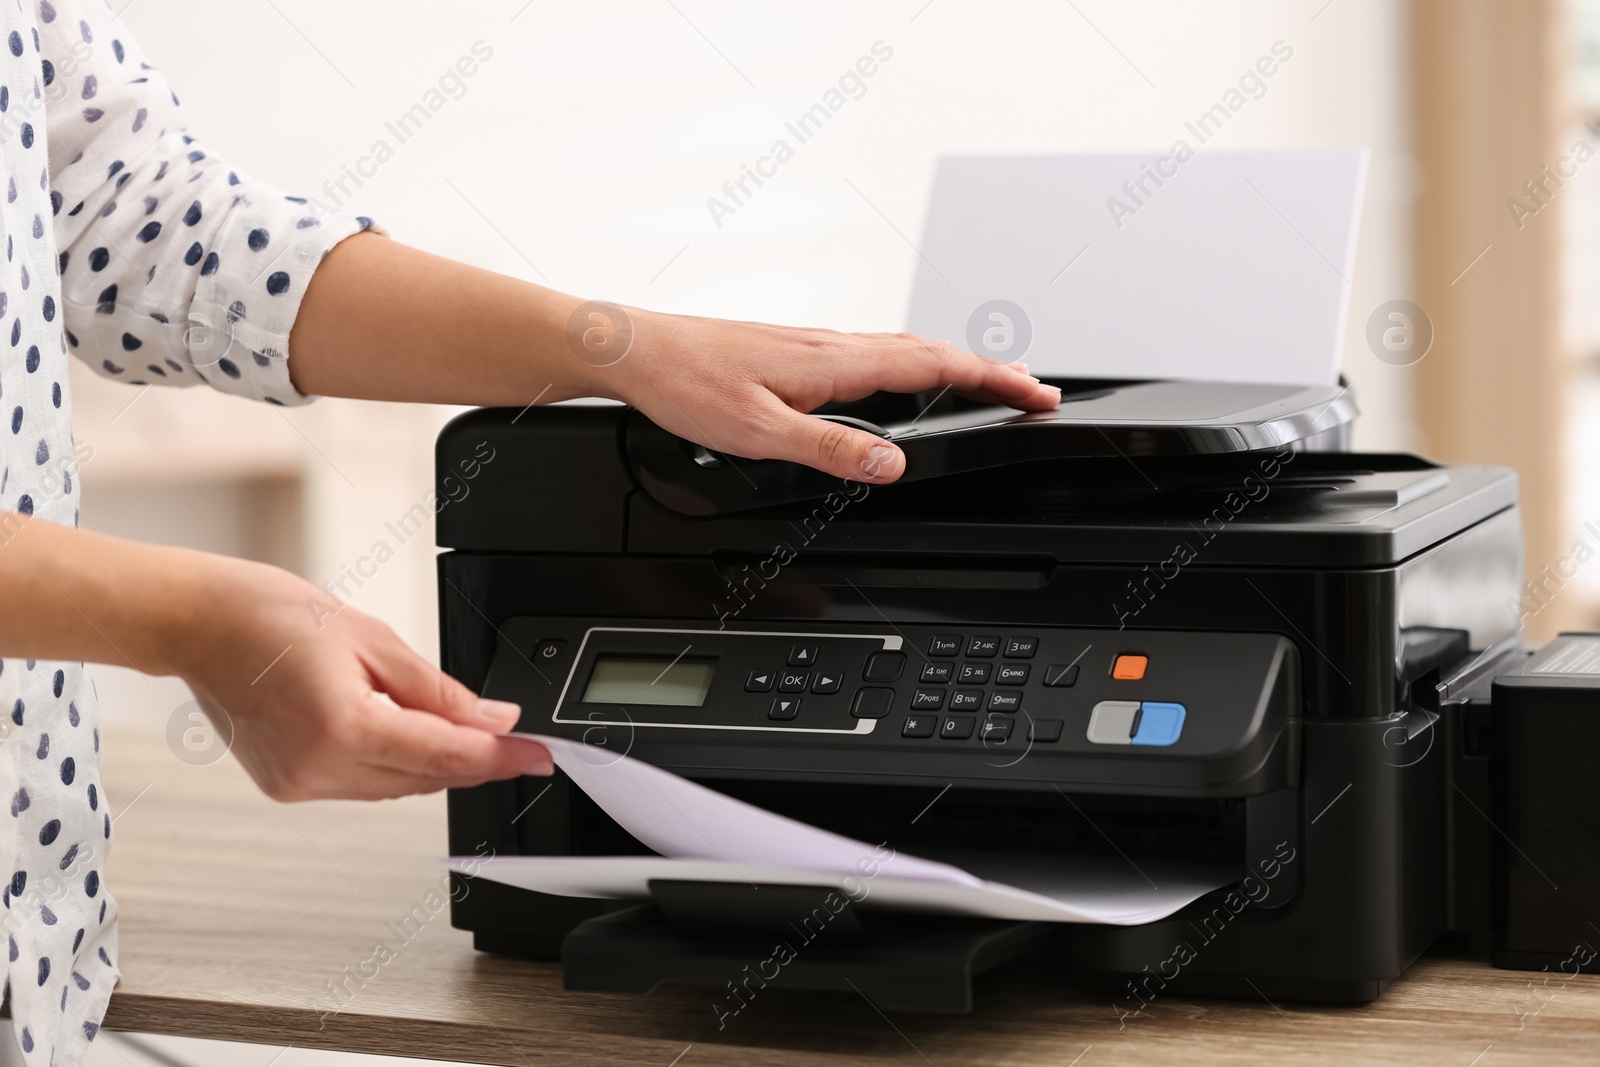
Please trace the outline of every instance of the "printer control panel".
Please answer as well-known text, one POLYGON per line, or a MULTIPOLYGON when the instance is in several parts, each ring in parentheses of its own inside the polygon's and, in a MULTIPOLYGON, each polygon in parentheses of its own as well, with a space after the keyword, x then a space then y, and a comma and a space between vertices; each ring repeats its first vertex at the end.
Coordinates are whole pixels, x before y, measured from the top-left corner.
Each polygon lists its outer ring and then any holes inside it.
POLYGON ((1294 646, 1278 634, 1080 629, 1032 625, 934 625, 899 623, 753 623, 729 630, 669 622, 518 617, 507 621, 485 694, 523 704, 522 729, 578 736, 600 724, 624 725, 640 742, 807 746, 908 752, 1074 754, 1112 760, 1154 756, 1189 757, 1238 753, 1293 716, 1294 646))

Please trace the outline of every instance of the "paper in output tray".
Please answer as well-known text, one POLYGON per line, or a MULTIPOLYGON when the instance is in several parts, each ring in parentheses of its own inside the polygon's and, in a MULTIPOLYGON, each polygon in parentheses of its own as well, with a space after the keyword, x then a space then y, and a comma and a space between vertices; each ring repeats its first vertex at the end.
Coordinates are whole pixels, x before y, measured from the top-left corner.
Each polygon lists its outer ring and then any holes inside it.
POLYGON ((525 889, 564 896, 628 899, 648 898, 651 879, 833 886, 852 899, 875 906, 1005 919, 1131 925, 1162 919, 1206 893, 1238 879, 1238 872, 1222 866, 1203 867, 1106 858, 1054 857, 966 852, 950 854, 966 867, 913 856, 838 835, 766 811, 616 752, 554 737, 528 734, 548 747, 557 765, 621 826, 660 856, 549 856, 452 857, 452 870, 525 889))

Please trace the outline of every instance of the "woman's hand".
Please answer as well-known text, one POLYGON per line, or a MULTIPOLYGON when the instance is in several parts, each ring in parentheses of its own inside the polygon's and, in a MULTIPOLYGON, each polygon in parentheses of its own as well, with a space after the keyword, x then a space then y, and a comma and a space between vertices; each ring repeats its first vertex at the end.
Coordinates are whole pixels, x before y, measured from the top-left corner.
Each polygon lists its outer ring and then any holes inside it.
POLYGON ((624 313, 629 321, 610 326, 631 331, 626 353, 609 363, 604 348, 617 340, 598 319, 592 333, 569 331, 569 341, 587 362, 598 363, 587 377, 588 392, 629 402, 666 429, 714 450, 752 459, 783 459, 807 464, 839 477, 871 482, 893 482, 905 469, 902 451, 870 433, 806 414, 827 402, 855 400, 879 390, 908 393, 943 387, 976 400, 1027 410, 1048 410, 1060 403, 1060 390, 1031 377, 1024 363, 1000 364, 942 343, 907 334, 857 334, 664 314, 608 305, 585 305, 598 318, 624 313), (583 338, 589 336, 600 351, 583 353, 583 338))
POLYGON ((903 334, 852 334, 666 314, 589 301, 430 255, 368 232, 340 242, 321 262, 310 281, 290 338, 288 368, 296 388, 305 393, 371 399, 517 407, 587 396, 609 397, 635 405, 668 430, 717 450, 752 459, 779 458, 811 465, 843 478, 881 482, 897 479, 905 467, 901 451, 870 434, 806 415, 826 402, 858 399, 880 390, 907 392, 946 388, 976 399, 1026 410, 1049 410, 1060 402, 1059 390, 1030 377, 1024 364, 1001 365, 942 343, 903 334))
POLYGON ((382 623, 333 599, 312 584, 269 565, 172 547, 141 544, 30 517, 0 511, 0 603, 28 605, 28 611, 0 612, 0 647, 9 656, 122 665, 154 675, 177 675, 186 681, 252 777, 270 797, 281 800, 324 798, 378 799, 551 771, 549 752, 535 741, 503 735, 520 717, 516 705, 484 700, 423 660, 382 623))
POLYGON ((534 741, 501 735, 515 726, 520 712, 515 704, 482 699, 420 657, 384 623, 336 601, 311 584, 273 566, 187 552, 193 570, 180 586, 198 593, 197 605, 175 617, 175 636, 164 653, 168 668, 187 682, 209 715, 232 724, 232 750, 267 796, 282 801, 334 798, 378 799, 464 786, 525 774, 550 774, 550 753, 534 741))

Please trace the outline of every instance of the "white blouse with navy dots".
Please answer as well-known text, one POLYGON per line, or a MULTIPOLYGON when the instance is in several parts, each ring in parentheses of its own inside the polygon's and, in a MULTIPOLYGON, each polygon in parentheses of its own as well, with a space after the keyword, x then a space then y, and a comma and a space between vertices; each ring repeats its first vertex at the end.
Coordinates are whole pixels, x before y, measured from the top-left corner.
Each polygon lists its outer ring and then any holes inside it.
MULTIPOLYGON (((327 213, 248 178, 194 143, 175 95, 100 0, 0 0, 0 150, 4 182, 0 221, 0 508, 64 524, 78 523, 78 491, 65 358, 69 350, 103 375, 134 384, 200 384, 279 405, 306 401, 291 385, 286 365, 288 337, 309 277, 324 254, 341 239, 372 225, 364 218, 327 213)), ((0 888, 12 1020, 27 1064, 75 1067, 96 1035, 117 975, 116 906, 101 878, 112 830, 107 800, 100 791, 98 717, 94 692, 80 664, 0 659, 0 803, 8 804, 10 823, 0 835, 0 888)))

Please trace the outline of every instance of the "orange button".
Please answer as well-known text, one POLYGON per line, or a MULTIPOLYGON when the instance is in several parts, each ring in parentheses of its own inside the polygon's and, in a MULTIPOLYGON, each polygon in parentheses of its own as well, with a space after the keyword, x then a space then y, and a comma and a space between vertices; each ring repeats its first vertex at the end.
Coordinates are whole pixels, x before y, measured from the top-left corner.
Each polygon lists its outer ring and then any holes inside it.
POLYGON ((1139 680, 1143 678, 1147 667, 1148 659, 1145 655, 1124 654, 1116 657, 1113 667, 1112 678, 1120 680, 1139 680))

